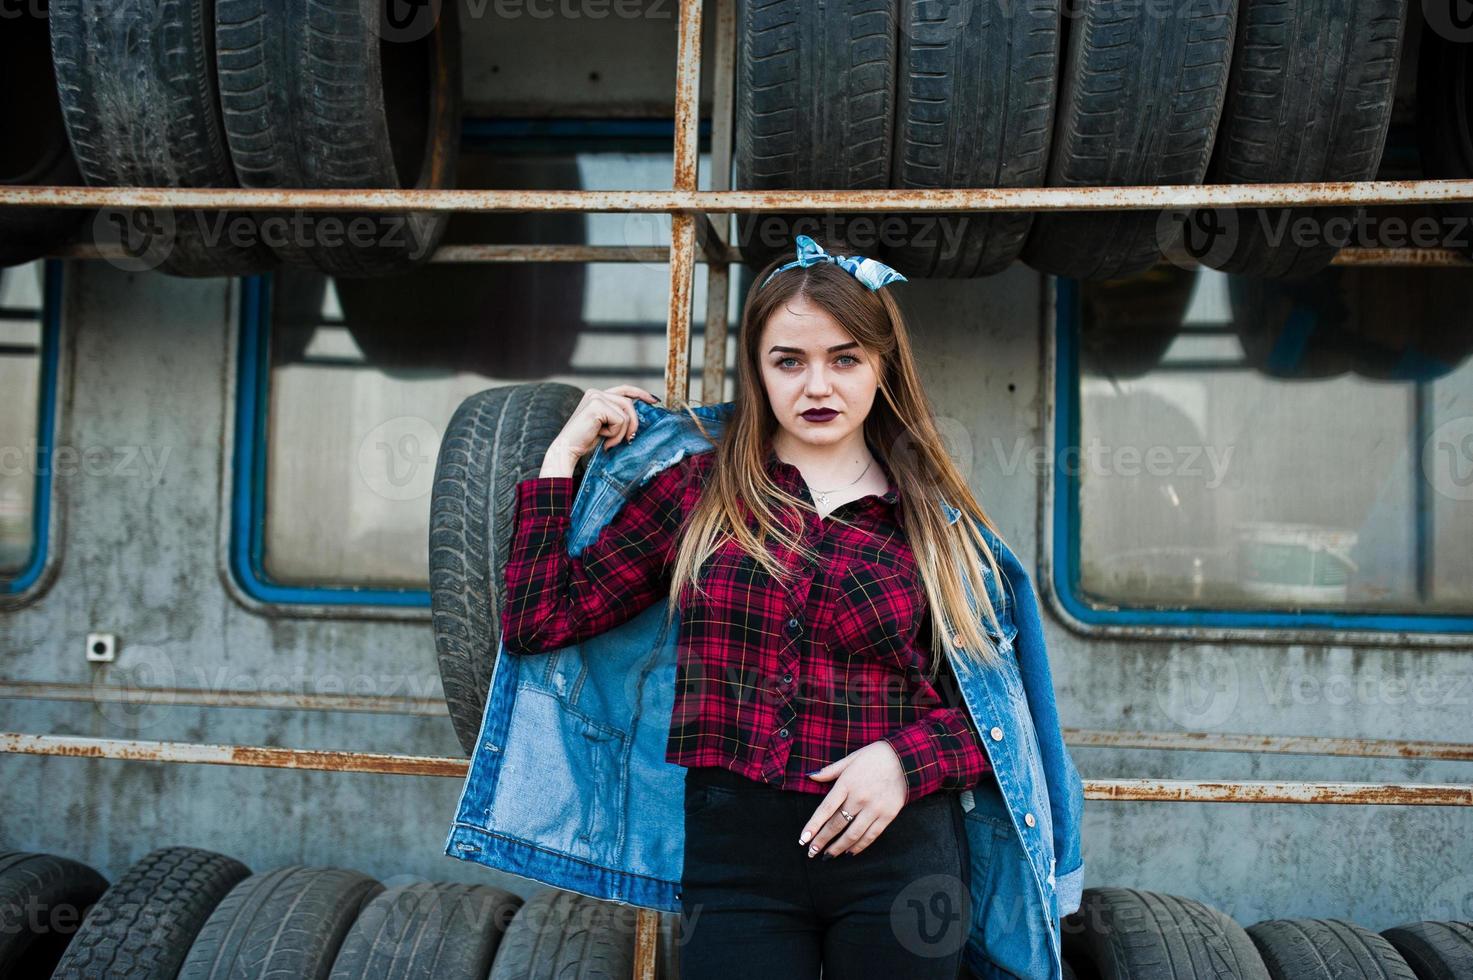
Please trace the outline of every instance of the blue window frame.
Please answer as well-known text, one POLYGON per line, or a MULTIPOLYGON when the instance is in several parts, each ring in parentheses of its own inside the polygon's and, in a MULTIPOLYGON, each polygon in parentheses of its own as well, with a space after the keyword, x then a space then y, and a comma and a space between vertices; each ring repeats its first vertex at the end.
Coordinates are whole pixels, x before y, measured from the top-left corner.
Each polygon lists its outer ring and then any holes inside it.
MULTIPOLYGON (((1271 344, 1256 349, 1256 362, 1248 353, 1252 344, 1242 339, 1260 332, 1244 322, 1258 322, 1258 313, 1225 317, 1197 305, 1195 318, 1187 316, 1188 302, 1198 303, 1203 286, 1165 316, 1179 328, 1175 335, 1150 340, 1151 322, 1124 322, 1124 326, 1144 331, 1134 362, 1128 352, 1120 361, 1123 383, 1096 361, 1099 337, 1082 337, 1086 318, 1095 326, 1107 320, 1081 293, 1092 285, 1069 279, 1054 280, 1055 422, 1051 478, 1053 482, 1053 537, 1051 561, 1054 590, 1066 612, 1084 625, 1253 629, 1323 629, 1417 633, 1462 633, 1473 631, 1473 601, 1463 531, 1473 524, 1473 494, 1449 493, 1424 474, 1428 452, 1436 452, 1438 426, 1469 420, 1469 396, 1473 389, 1473 360, 1466 356, 1473 330, 1464 327, 1464 339, 1432 357, 1416 349, 1398 351, 1380 346, 1362 333, 1333 334, 1334 317, 1312 303, 1296 300, 1286 311, 1271 344), (1250 383, 1249 392, 1258 392, 1260 374, 1273 375, 1281 393, 1292 385, 1343 384, 1371 399, 1398 397, 1396 424, 1387 457, 1398 465, 1373 468, 1371 455, 1382 447, 1369 440, 1353 449, 1351 464, 1364 463, 1363 495, 1376 498, 1365 507, 1345 507, 1361 523, 1360 546, 1374 536, 1370 558, 1351 565, 1351 592, 1315 581, 1303 589, 1280 581, 1268 588, 1258 578, 1265 569, 1300 568, 1284 555, 1309 554, 1311 546, 1288 547, 1282 534, 1273 541, 1274 528, 1250 527, 1232 542, 1237 564, 1224 566, 1253 581, 1256 591, 1226 589, 1214 597, 1210 588, 1195 602, 1179 587, 1176 601, 1170 601, 1169 588, 1154 596, 1154 601, 1133 601, 1129 591, 1152 592, 1140 579, 1112 578, 1129 561, 1120 545, 1141 542, 1159 534, 1151 512, 1166 518, 1166 505, 1137 485, 1127 488, 1147 501, 1142 519, 1123 532, 1100 529, 1108 520, 1090 521, 1082 499, 1081 478, 1089 472, 1083 440, 1091 438, 1088 415, 1123 414, 1109 400, 1117 394, 1130 392, 1132 379, 1160 377, 1173 373, 1189 382, 1210 375, 1250 383), (1398 584, 1397 602, 1358 601, 1356 575, 1393 577, 1398 584), (1087 410, 1081 384, 1087 376, 1101 376, 1109 377, 1103 397, 1087 410), (1093 548, 1093 564, 1081 555, 1088 535, 1099 535, 1117 547, 1093 548), (1410 607, 1432 595, 1437 583, 1445 585, 1440 602, 1428 602, 1427 614, 1410 607), (1314 602, 1315 596, 1340 596, 1341 602, 1314 602), (1369 489, 1388 472, 1379 491, 1369 489), (1349 361, 1331 363, 1344 352, 1349 361), (1336 344, 1318 346, 1326 336, 1336 344), (1190 326, 1194 336, 1181 343, 1190 326), (1395 493, 1384 491, 1394 481, 1395 493), (1435 401, 1433 390, 1444 392, 1435 401)), ((1334 437, 1329 430, 1363 407, 1353 400, 1325 399, 1315 414, 1278 418, 1286 430, 1321 425, 1309 435, 1326 443, 1334 437)), ((1234 299, 1263 289, 1283 291, 1273 296, 1294 295, 1295 286, 1268 285, 1207 272, 1217 280, 1216 290, 1226 296, 1230 284, 1234 299)), ((1433 288, 1447 293, 1446 302, 1467 321, 1464 292, 1473 292, 1473 280, 1432 279, 1433 288)), ((1424 348, 1440 344, 1450 321, 1405 310, 1408 320, 1426 322, 1424 348)), ((1149 407, 1143 412, 1125 417, 1114 432, 1150 431, 1160 413, 1149 407)), ((1410 292, 1392 291, 1397 299, 1375 304, 1383 323, 1401 316, 1410 292)), ((1473 469, 1473 457, 1447 462, 1455 469, 1445 476, 1461 487, 1473 469)), ((1271 513, 1280 499, 1259 494, 1252 503, 1271 513)), ((1410 274, 1412 270, 1374 270, 1383 289, 1389 275, 1410 274)), ((1208 509, 1205 524, 1220 528, 1232 525, 1208 509)), ((1315 535, 1325 530, 1305 525, 1317 554, 1325 553, 1315 535)), ((1163 567, 1172 564, 1172 548, 1161 547, 1158 556, 1163 567)), ((1208 417, 1216 403, 1203 398, 1197 417, 1208 417)), ((1298 499, 1299 512, 1314 512, 1315 499, 1298 499)), ((1335 496, 1332 480, 1323 480, 1327 500, 1335 496)), ((1225 426, 1202 425, 1200 432, 1220 432, 1225 426)), ((1352 303, 1350 316, 1371 317, 1352 303)), ((1438 275, 1469 277, 1469 273, 1441 270, 1438 275)), ((1251 471, 1254 467, 1252 438, 1247 441, 1251 471)), ((1340 269, 1317 276, 1333 282, 1340 269)), ((1161 443, 1160 429, 1143 437, 1161 443)), ((1105 508, 1113 520, 1122 518, 1118 509, 1105 508)), ((1338 294, 1340 285, 1314 295, 1338 294)), ((1118 475, 1105 470, 1104 483, 1118 475)), ((1214 435, 1198 435, 1210 445, 1214 435)))
MULTIPOLYGON (((279 580, 270 569, 268 517, 270 434, 267 411, 272 402, 271 314, 278 273, 241 279, 235 437, 235 458, 233 463, 230 568, 235 581, 251 598, 266 603, 328 606, 428 608, 431 594, 425 588, 339 583, 304 584, 279 580)), ((493 155, 542 154, 571 157, 577 154, 670 154, 673 120, 467 120, 462 127, 463 152, 493 155)), ((638 359, 607 359, 573 369, 594 385, 614 376, 627 377, 663 370, 663 352, 657 365, 638 359)), ((664 336, 664 324, 645 323, 621 308, 613 323, 603 316, 593 332, 635 344, 645 335, 664 336)), ((317 359, 319 363, 344 360, 339 349, 317 359)), ((738 276, 732 287, 735 301, 743 299, 738 276)), ((639 276, 666 275, 663 271, 640 269, 639 276)), ((508 240, 530 241, 525 229, 508 240)), ((693 336, 704 335, 700 323, 693 324, 693 336)), ((702 144, 708 143, 709 129, 702 125, 702 144)))
MULTIPOLYGON (((31 528, 29 553, 19 562, 6 561, 6 570, 0 573, 0 592, 8 596, 20 596, 35 586, 43 574, 47 564, 52 506, 52 458, 55 445, 63 264, 59 259, 42 260, 41 309, 0 308, 0 315, 11 320, 35 320, 39 326, 37 348, 25 343, 6 346, 3 356, 36 357, 39 369, 35 410, 35 454, 28 460, 14 459, 31 473, 32 504, 29 522, 31 528)), ((25 266, 5 270, 7 276, 22 274, 25 266)))

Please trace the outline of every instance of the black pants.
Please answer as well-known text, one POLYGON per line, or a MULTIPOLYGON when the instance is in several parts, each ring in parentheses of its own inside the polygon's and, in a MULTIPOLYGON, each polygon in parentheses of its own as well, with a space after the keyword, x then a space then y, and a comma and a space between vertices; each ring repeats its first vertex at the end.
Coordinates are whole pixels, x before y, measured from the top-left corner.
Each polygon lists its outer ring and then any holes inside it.
POLYGON ((823 980, 885 979, 954 980, 959 975, 963 947, 970 928, 970 860, 959 797, 955 792, 935 792, 908 804, 862 853, 825 860, 798 844, 798 836, 824 796, 776 789, 718 767, 688 769, 685 794, 685 845, 678 941, 682 980, 801 980, 823 976, 823 980))

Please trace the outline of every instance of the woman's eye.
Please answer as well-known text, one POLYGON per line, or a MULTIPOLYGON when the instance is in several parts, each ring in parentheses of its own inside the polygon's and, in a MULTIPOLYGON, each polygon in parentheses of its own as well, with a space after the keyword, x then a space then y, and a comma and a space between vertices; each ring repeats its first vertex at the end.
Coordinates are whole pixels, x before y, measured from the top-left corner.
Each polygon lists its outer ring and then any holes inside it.
MULTIPOLYGON (((797 364, 797 359, 793 357, 787 357, 777 361, 777 366, 781 369, 786 369, 790 363, 797 364)), ((855 364, 859 364, 859 359, 852 355, 846 354, 836 358, 836 361, 849 361, 855 364)))

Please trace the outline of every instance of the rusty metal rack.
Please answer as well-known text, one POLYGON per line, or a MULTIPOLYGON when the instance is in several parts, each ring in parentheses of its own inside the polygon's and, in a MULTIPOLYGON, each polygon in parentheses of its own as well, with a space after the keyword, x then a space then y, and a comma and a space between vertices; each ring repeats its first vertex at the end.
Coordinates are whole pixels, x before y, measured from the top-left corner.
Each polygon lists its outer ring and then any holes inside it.
MULTIPOLYGON (((695 265, 707 265, 706 351, 725 352, 730 265, 741 260, 727 233, 731 214, 768 212, 935 212, 1146 210, 1303 205, 1394 205, 1473 202, 1473 180, 1397 180, 1330 183, 842 191, 746 191, 729 189, 736 28, 734 0, 715 0, 713 106, 711 191, 698 191, 698 136, 703 0, 681 0, 679 7, 672 189, 652 191, 409 189, 330 190, 0 186, 0 207, 148 208, 273 210, 660 213, 671 215, 670 247, 486 244, 441 246, 432 262, 669 262, 666 380, 667 403, 688 402, 690 325, 695 265)), ((0 732, 0 752, 55 756, 465 778, 469 762, 456 758, 81 737, 0 732)), ((1084 796, 1095 800, 1202 802, 1437 805, 1473 806, 1473 785, 1234 780, 1087 779, 1084 796)), ((1473 761, 1473 744, 1195 733, 1108 732, 1065 729, 1069 745, 1200 751, 1259 752, 1473 761)), ((1344 249, 1336 264, 1456 268, 1471 263, 1446 249, 1344 249)), ((434 713, 434 706, 397 698, 360 698, 352 703, 326 695, 295 695, 284 702, 303 709, 434 713)), ((9 683, 0 685, 0 698, 32 697, 106 701, 113 694, 85 685, 9 683)), ((209 703, 224 706, 255 706, 223 692, 171 691, 118 692, 117 699, 143 698, 156 703, 209 703)), ((657 916, 641 909, 637 924, 635 977, 653 979, 657 916)), ((720 391, 726 365, 717 356, 704 363, 703 393, 720 391)), ((94 246, 75 246, 55 253, 62 258, 106 258, 109 253, 94 246)))

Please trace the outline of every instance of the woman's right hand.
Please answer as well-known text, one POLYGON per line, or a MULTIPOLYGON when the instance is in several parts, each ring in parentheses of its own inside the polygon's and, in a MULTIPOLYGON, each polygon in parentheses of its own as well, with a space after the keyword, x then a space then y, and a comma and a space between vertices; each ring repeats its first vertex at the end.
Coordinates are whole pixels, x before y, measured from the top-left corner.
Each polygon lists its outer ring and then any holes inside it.
POLYGON ((621 441, 631 440, 638 430, 638 419, 633 398, 642 398, 654 405, 660 399, 644 389, 632 384, 620 384, 607 389, 589 389, 562 429, 548 448, 545 459, 560 459, 572 464, 595 448, 597 441, 603 437, 606 450, 621 441))

